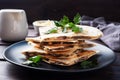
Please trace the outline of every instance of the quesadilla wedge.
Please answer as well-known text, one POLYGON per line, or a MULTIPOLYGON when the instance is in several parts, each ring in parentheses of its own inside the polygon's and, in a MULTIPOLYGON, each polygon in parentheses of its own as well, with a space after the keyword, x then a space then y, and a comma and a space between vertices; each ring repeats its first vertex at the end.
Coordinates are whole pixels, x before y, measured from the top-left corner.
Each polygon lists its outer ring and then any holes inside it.
POLYGON ((93 50, 89 51, 86 50, 86 51, 81 52, 76 55, 72 58, 68 58, 60 59, 56 57, 50 56, 46 55, 48 56, 43 56, 43 61, 48 62, 46 63, 57 65, 66 66, 70 66, 75 64, 79 62, 81 62, 88 59, 97 53, 95 52, 97 51, 91 51, 93 50))
MULTIPOLYGON (((47 52, 41 49, 36 48, 32 48, 34 49, 27 50, 22 53, 26 56, 26 58, 32 57, 38 55, 51 55, 57 57, 65 56, 66 57, 73 55, 75 52, 76 54, 77 48, 73 48, 67 51, 61 51, 51 52, 47 52)), ((79 51, 82 51, 82 49, 79 49, 79 51)))
POLYGON ((62 51, 66 51, 74 49, 73 48, 77 49, 81 49, 88 48, 95 46, 94 44, 77 44, 79 45, 75 45, 61 46, 44 46, 44 48, 43 49, 48 52, 53 52, 62 51))
POLYGON ((34 43, 44 45, 63 45, 76 44, 80 44, 85 42, 85 40, 73 40, 65 39, 67 40, 62 40, 58 39, 60 40, 56 40, 44 41, 40 41, 42 40, 38 37, 36 38, 26 38, 26 42, 27 41, 31 43, 34 43))
POLYGON ((44 35, 41 35, 40 37, 42 41, 45 41, 54 40, 52 41, 57 40, 63 40, 67 39, 76 40, 87 40, 85 39, 90 40, 92 40, 100 38, 103 34, 101 31, 96 28, 88 26, 78 25, 77 26, 83 29, 83 31, 79 33, 75 33, 71 31, 72 32, 64 33, 56 33, 44 35))

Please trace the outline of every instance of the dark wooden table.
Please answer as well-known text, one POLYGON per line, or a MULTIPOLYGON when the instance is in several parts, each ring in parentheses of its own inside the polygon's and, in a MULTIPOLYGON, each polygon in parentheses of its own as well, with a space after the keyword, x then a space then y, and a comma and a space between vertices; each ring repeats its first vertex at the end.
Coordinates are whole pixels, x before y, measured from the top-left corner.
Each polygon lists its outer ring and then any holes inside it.
MULTIPOLYGON (((57 73, 49 72, 41 71, 33 70, 17 66, 10 63, 5 60, 4 59, 1 54, 0 54, 0 80, 120 80, 120 52, 116 52, 114 53, 118 56, 117 57, 116 61, 112 64, 106 67, 99 70, 94 71, 90 72, 78 73, 57 73)), ((4 49, 10 45, 12 44, 10 43, 2 42, 0 39, 0 53, 1 53, 2 53, 4 49)), ((36 36, 36 34, 33 29, 29 29, 29 32, 28 37, 32 37, 36 36)))

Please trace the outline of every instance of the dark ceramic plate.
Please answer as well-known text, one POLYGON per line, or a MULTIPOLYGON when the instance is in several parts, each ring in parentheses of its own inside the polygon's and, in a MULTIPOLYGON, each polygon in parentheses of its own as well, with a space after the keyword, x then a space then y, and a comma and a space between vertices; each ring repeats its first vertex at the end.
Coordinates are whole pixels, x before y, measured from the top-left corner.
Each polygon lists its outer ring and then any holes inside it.
POLYGON ((91 71, 95 70, 100 69, 110 64, 114 61, 116 57, 115 58, 115 53, 110 49, 103 45, 93 42, 92 43, 96 44, 96 46, 89 49, 97 50, 100 51, 95 57, 97 58, 98 64, 96 67, 87 69, 81 69, 79 64, 74 65, 69 67, 64 67, 52 65, 48 64, 44 62, 42 62, 40 63, 40 67, 33 67, 21 64, 25 61, 25 56, 22 54, 21 53, 25 50, 31 47, 32 46, 28 45, 26 41, 22 41, 17 43, 16 43, 8 47, 3 53, 4 58, 9 62, 15 64, 19 66, 28 68, 33 69, 45 71, 60 72, 84 72, 91 71))

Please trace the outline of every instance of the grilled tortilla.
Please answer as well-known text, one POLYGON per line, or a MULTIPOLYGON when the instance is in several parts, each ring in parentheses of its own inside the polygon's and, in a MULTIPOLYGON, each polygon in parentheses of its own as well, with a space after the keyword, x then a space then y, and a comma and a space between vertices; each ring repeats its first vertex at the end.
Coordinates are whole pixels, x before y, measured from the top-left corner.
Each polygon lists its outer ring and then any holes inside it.
POLYGON ((26 42, 27 41, 31 43, 34 43, 39 44, 44 46, 49 45, 55 46, 62 45, 69 45, 70 44, 71 45, 84 43, 86 41, 84 40, 67 40, 69 39, 63 40, 56 40, 44 41, 40 41, 42 40, 38 37, 36 38, 26 38, 26 42))
POLYGON ((88 48, 95 46, 94 44, 78 44, 80 45, 76 45, 62 46, 44 46, 44 50, 48 52, 53 52, 62 51, 66 51, 74 49, 73 48, 77 49, 81 49, 88 48))
POLYGON ((65 45, 61 45, 53 46, 55 45, 48 46, 44 46, 44 44, 41 48, 41 45, 36 43, 30 42, 29 43, 29 44, 39 49, 42 49, 48 52, 52 52, 63 51, 67 51, 73 48, 77 47, 78 49, 89 48, 95 46, 95 44, 88 43, 76 44, 72 45, 74 44, 65 45))
MULTIPOLYGON (((65 51, 60 51, 52 52, 48 52, 44 50, 36 48, 35 48, 28 50, 24 51, 23 54, 26 55, 26 58, 32 57, 38 55, 51 55, 57 57, 65 56, 66 57, 73 55, 75 52, 76 54, 77 49, 78 51, 77 47, 75 48, 73 48, 69 50, 65 51)), ((79 49, 79 51, 82 51, 82 49, 79 49)))
POLYGON ((63 40, 67 39, 76 40, 87 40, 85 39, 89 40, 92 40, 100 38, 103 34, 101 31, 96 28, 88 26, 76 25, 79 27, 83 29, 84 30, 80 33, 75 33, 71 31, 72 32, 64 33, 57 33, 49 34, 41 36, 40 35, 41 40, 46 41, 52 40, 50 41, 54 40, 52 41, 57 40, 63 40))
POLYGON ((89 50, 84 50, 80 51, 82 50, 78 50, 75 52, 72 53, 74 54, 67 56, 54 56, 49 54, 45 54, 44 51, 34 52, 33 53, 33 49, 32 51, 23 52, 23 53, 26 57, 27 59, 34 56, 38 56, 38 55, 42 56, 43 60, 44 61, 50 64, 52 64, 64 66, 70 66, 82 61, 89 59, 91 57, 96 54, 97 51, 89 50))
POLYGON ((46 34, 39 36, 41 37, 33 38, 26 38, 26 41, 33 41, 40 42, 44 41, 49 42, 56 41, 60 41, 60 42, 72 40, 74 41, 75 40, 92 40, 100 38, 103 34, 101 31, 96 28, 88 26, 85 26, 79 25, 77 26, 81 28, 84 30, 80 33, 69 32, 67 33, 57 33, 47 34, 46 36, 46 34))
POLYGON ((87 49, 86 51, 80 52, 79 53, 74 55, 73 58, 67 58, 59 59, 59 58, 47 55, 48 56, 43 56, 43 61, 48 62, 46 63, 52 64, 64 66, 70 66, 75 64, 79 62, 81 62, 88 59, 97 53, 95 52, 97 51, 91 51, 93 50, 89 51, 91 50, 88 51, 87 49))

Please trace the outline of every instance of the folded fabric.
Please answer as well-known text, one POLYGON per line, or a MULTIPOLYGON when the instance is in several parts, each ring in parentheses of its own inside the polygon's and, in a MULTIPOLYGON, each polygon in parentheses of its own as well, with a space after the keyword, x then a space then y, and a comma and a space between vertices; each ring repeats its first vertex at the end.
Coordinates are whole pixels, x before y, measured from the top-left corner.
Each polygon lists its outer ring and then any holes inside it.
POLYGON ((104 18, 105 17, 94 18, 96 19, 86 16, 82 16, 80 23, 82 25, 87 25, 95 27, 99 29, 103 32, 104 35, 100 38, 105 44, 113 50, 118 51, 120 51, 120 24, 118 23, 111 23, 107 24, 107 23, 104 18))

